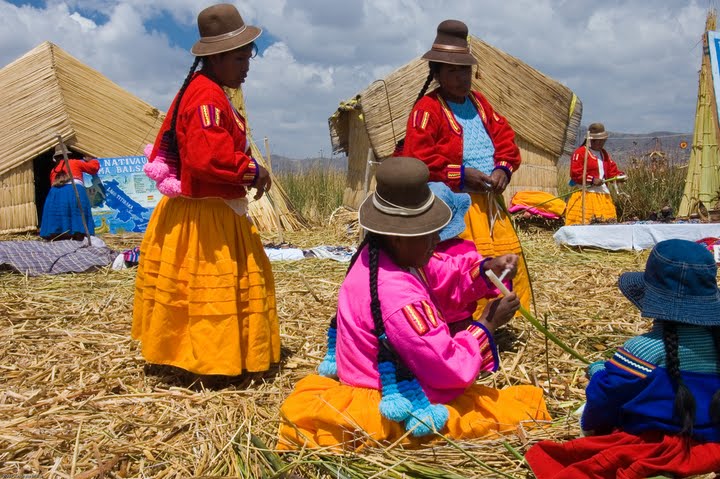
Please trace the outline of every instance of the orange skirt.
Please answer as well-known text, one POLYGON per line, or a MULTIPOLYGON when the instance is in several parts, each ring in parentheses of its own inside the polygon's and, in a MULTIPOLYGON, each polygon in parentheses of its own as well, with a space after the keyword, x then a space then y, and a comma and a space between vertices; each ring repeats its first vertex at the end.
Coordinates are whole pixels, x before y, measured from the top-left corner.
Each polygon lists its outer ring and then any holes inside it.
MULTIPOLYGON (((333 379, 312 374, 298 382, 294 390, 281 407, 281 420, 277 450, 294 450, 306 447, 313 448, 330 447, 335 450, 350 449, 354 450, 374 442, 393 443, 402 439, 401 444, 410 447, 415 447, 438 438, 432 435, 420 439, 407 434, 402 424, 384 418, 379 411, 381 391, 344 385, 333 379)), ((551 419, 544 402, 542 389, 532 386, 513 386, 500 390, 477 384, 467 389, 465 393, 448 404, 449 418, 445 428, 440 432, 445 436, 455 440, 489 437, 497 437, 504 432, 515 430, 521 422, 532 427, 536 421, 547 421, 551 419)))
MULTIPOLYGON (((513 290, 517 295, 524 308, 529 309, 532 297, 527 266, 523 258, 521 245, 511 220, 499 206, 494 205, 491 213, 489 209, 489 194, 471 194, 472 203, 465 217, 466 228, 459 238, 474 241, 479 254, 492 257, 511 253, 519 255, 518 270, 513 282, 513 290), (494 219, 491 231, 491 218, 494 219)), ((474 317, 478 318, 487 305, 488 300, 479 300, 474 317)))
POLYGON ((237 215, 223 200, 215 198, 200 199, 163 197, 154 211, 140 248, 140 260, 136 278, 133 314, 132 337, 142 342, 142 355, 149 363, 175 366, 197 374, 234 376, 246 371, 254 372, 266 370, 280 359, 279 323, 276 310, 274 282, 271 267, 256 229, 246 217, 237 215))
MULTIPOLYGON (((617 216, 616 209, 610 194, 593 192, 586 192, 585 207, 585 224, 590 224, 591 221, 606 222, 617 220, 617 216)), ((582 192, 579 191, 572 194, 568 202, 565 217, 565 225, 582 224, 582 192)))

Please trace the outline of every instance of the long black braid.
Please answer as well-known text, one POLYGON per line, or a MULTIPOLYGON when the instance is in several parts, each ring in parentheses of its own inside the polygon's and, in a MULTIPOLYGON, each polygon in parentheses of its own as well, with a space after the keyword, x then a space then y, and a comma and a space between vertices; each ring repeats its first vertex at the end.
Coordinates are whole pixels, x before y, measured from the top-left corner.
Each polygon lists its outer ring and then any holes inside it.
POLYGON ((369 275, 371 303, 370 304, 374 327, 373 333, 379 338, 379 345, 378 362, 390 361, 395 365, 397 381, 409 380, 414 377, 412 373, 405 364, 399 357, 387 339, 381 339, 385 334, 385 328, 378 291, 378 277, 379 263, 380 239, 377 235, 369 234, 369 275))
MULTIPOLYGON (((720 423, 720 389, 714 393, 710 405, 710 417, 713 422, 717 424, 720 423)), ((717 357, 717 364, 720 365, 720 327, 711 327, 710 330, 713 337, 715 349, 717 357)))
MULTIPOLYGON (((165 153, 177 155, 179 160, 179 151, 177 141, 176 125, 181 101, 190 82, 198 66, 202 59, 202 57, 196 57, 177 95, 173 110, 169 129, 164 133, 161 141, 162 147, 166 149, 165 153)), ((177 161, 178 178, 180 174, 181 162, 177 161)))
POLYGON ((695 399, 691 392, 683 382, 680 371, 679 343, 676 323, 668 321, 663 321, 663 338, 665 349, 666 361, 667 369, 675 390, 674 415, 678 417, 681 421, 682 427, 680 433, 681 436, 690 436, 692 433, 696 409, 696 404, 695 399))
MULTIPOLYGON (((425 95, 436 74, 439 70, 441 65, 440 63, 431 61, 429 64, 429 71, 426 80, 421 89, 413 105, 417 104, 425 95)), ((396 143, 395 147, 394 156, 400 156, 404 148, 405 139, 403 138, 396 143)))

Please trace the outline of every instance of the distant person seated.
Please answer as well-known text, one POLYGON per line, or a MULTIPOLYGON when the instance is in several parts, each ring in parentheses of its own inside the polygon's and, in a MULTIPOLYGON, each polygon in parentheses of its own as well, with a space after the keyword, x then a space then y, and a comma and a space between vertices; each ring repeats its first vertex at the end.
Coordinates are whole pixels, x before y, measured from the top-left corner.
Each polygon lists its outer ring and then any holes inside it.
POLYGON ((584 144, 576 149, 571 158, 570 169, 571 185, 583 186, 583 172, 585 171, 586 190, 585 195, 585 210, 583 219, 582 190, 574 192, 568 202, 565 218, 565 225, 582 224, 589 224, 593 222, 615 222, 617 218, 616 209, 606 182, 611 179, 620 182, 625 181, 625 174, 620 171, 608 152, 603 148, 608 136, 603 123, 593 123, 588 128, 590 145, 584 144), (587 166, 584 165, 587 157, 587 166))
POLYGON ((51 188, 45 201, 41 223, 40 236, 46 240, 69 239, 81 240, 85 237, 86 233, 83 223, 83 215, 85 220, 89 234, 94 236, 94 227, 89 199, 83 184, 83 173, 94 175, 98 173, 100 165, 97 159, 85 159, 75 152, 67 152, 71 172, 67 171, 64 159, 62 145, 57 145, 53 158, 56 163, 50 174, 51 188), (76 189, 80 199, 81 208, 79 208, 75 191, 76 189), (76 183, 77 188, 73 188, 72 181, 76 183))

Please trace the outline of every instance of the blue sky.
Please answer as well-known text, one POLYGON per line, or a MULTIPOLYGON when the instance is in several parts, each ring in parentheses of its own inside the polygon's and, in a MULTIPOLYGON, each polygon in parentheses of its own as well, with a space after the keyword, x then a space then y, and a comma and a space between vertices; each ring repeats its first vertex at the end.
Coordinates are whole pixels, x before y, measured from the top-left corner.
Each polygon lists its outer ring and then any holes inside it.
MULTIPOLYGON (((273 153, 294 157, 316 156, 320 150, 330 152, 327 120, 340 103, 430 48, 438 22, 450 17, 466 21, 472 34, 511 54, 571 88, 584 103, 583 124, 602 120, 610 131, 641 133, 655 131, 692 132, 701 52, 700 42, 708 1, 644 0, 514 0, 509 2, 440 0, 243 0, 234 2, 246 21, 265 29, 258 43, 261 53, 253 62, 244 88, 253 135, 259 140, 268 136, 273 153)), ((0 66, 7 64, 47 39, 142 99, 165 111, 193 61, 189 48, 197 40, 196 15, 213 0, 54 0, 29 2, 0 0, 0 66)))

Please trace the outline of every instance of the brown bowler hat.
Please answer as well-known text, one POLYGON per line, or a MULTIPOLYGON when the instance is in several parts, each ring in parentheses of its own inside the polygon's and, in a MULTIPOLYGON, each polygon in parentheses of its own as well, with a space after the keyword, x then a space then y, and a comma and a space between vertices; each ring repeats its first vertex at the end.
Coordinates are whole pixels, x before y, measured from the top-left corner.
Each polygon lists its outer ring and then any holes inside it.
POLYGON ((475 65, 479 62, 471 55, 468 39, 468 28, 465 23, 457 20, 445 20, 438 25, 436 37, 431 49, 424 54, 422 58, 430 61, 458 65, 475 65))
POLYGON ((594 123, 589 125, 588 129, 589 135, 589 139, 593 140, 606 139, 608 138, 608 134, 605 129, 604 125, 601 123, 594 123))
POLYGON ((362 227, 371 232, 388 235, 410 237, 426 235, 440 230, 449 223, 452 217, 451 209, 440 199, 433 194, 428 185, 429 171, 426 165, 418 159, 405 157, 392 157, 383 161, 377 169, 376 174, 377 187, 375 192, 366 198, 359 210, 359 222, 362 227))
POLYGON ((198 28, 201 38, 192 46, 191 53, 196 56, 207 56, 234 50, 249 44, 259 37, 262 31, 260 28, 245 24, 240 14, 234 5, 228 4, 216 4, 201 11, 198 16, 198 28))

